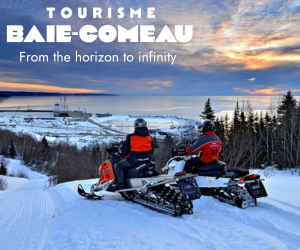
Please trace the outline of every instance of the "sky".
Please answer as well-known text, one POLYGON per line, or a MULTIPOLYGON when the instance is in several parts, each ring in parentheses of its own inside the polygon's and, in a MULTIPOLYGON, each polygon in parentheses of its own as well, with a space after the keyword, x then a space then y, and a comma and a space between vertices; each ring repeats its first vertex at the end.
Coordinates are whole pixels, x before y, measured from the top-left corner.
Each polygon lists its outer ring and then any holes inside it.
POLYGON ((290 90, 296 95, 300 95, 300 86, 299 82, 300 66, 300 1, 252 0, 202 0, 144 1, 122 0, 99 1, 93 0, 14 0, 1 0, 0 13, 0 91, 38 91, 71 93, 88 92, 127 95, 194 95, 217 96, 281 95, 290 90), (155 25, 154 37, 157 38, 165 26, 174 34, 175 25, 193 25, 193 38, 188 42, 130 42, 122 43, 116 40, 107 44, 99 39, 89 43, 82 41, 79 36, 72 36, 71 42, 7 42, 7 25, 22 25, 24 29, 24 40, 34 25, 46 41, 46 25, 71 25, 72 31, 79 32, 84 25, 93 25, 98 30, 105 25, 111 25, 117 29, 118 25, 130 29, 137 25, 155 25), (119 62, 75 62, 75 52, 81 55, 118 55, 119 62), (138 54, 149 55, 150 51, 158 55, 170 54, 177 57, 172 66, 170 62, 138 62, 138 54), (28 62, 23 59, 20 63, 20 52, 26 52, 22 55, 49 55, 49 62, 28 62), (62 55, 70 55, 70 62, 53 62, 53 54, 58 52, 62 55), (61 11, 64 7, 72 9, 73 15, 69 18, 62 18, 61 11), (137 10, 141 8, 141 18, 130 18, 130 8, 137 10), (77 13, 78 7, 87 8, 87 18, 79 18, 77 13), (102 8, 102 18, 93 18, 93 7, 102 8), (155 18, 147 18, 147 11, 150 7, 155 8, 155 18), (123 53, 134 56, 133 62, 123 62, 123 53), (124 7, 124 18, 118 18, 117 8, 124 7), (53 18, 49 18, 47 7, 55 7, 53 18), (108 8, 112 8, 112 17, 108 19, 108 8))

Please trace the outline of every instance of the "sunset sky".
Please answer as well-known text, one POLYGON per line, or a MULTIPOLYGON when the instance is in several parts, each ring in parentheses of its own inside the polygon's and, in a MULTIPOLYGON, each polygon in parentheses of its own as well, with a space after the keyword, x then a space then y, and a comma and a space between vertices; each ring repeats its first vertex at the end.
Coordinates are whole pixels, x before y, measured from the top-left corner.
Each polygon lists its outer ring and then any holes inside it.
POLYGON ((300 95, 300 1, 252 0, 211 0, 135 1, 55 0, 25 0, 21 1, 1 0, 0 15, 0 90, 64 92, 94 92, 127 95, 260 95, 281 95, 290 89, 295 95, 300 95), (156 25, 155 38, 166 24, 173 33, 175 25, 193 25, 193 39, 187 43, 142 43, 118 42, 104 43, 98 39, 91 43, 85 43, 77 36, 72 36, 71 43, 35 43, 7 43, 7 25, 23 25, 25 38, 34 24, 46 41, 46 25, 72 25, 72 31, 78 32, 83 25, 94 25, 97 29, 108 24, 116 28, 120 25, 128 30, 136 25, 156 25), (82 55, 98 54, 103 55, 118 55, 121 60, 123 53, 134 55, 134 62, 75 62, 75 51, 82 55), (156 62, 147 63, 137 61, 138 54, 148 54, 152 50, 158 55, 165 52, 176 56, 175 64, 156 62), (49 55, 49 62, 20 62, 20 51, 33 55, 49 55), (53 62, 53 53, 58 51, 62 54, 71 56, 71 62, 53 62), (61 18, 60 11, 64 7, 70 7, 73 11, 73 16, 68 19, 61 18), (129 18, 129 8, 142 9, 142 18, 129 18), (101 19, 92 19, 92 7, 100 7, 103 11, 101 19), (77 16, 77 7, 87 7, 88 18, 82 19, 77 16), (155 7, 155 19, 148 19, 146 15, 147 7, 155 7), (46 7, 55 7, 54 17, 50 19, 46 7), (119 7, 124 7, 125 18, 117 18, 119 7), (112 18, 107 18, 107 7, 112 7, 112 18))

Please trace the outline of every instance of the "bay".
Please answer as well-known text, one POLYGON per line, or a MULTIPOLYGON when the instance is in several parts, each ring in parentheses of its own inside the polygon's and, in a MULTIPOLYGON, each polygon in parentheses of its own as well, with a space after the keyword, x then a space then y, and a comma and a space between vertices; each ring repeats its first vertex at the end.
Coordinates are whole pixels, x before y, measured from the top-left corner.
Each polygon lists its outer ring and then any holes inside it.
MULTIPOLYGON (((223 116, 227 113, 230 117, 232 115, 238 99, 240 107, 245 108, 247 107, 247 102, 251 103, 252 108, 257 112, 263 111, 272 105, 276 107, 280 97, 268 96, 182 96, 82 96, 78 97, 72 96, 68 96, 67 98, 68 110, 80 110, 95 114, 96 113, 104 113, 108 112, 117 115, 162 115, 177 116, 194 119, 199 119, 199 115, 203 111, 205 102, 210 98, 212 108, 218 116, 223 116)), ((17 109, 24 110, 29 108, 35 110, 53 110, 55 103, 61 103, 60 97, 12 97, 14 98, 0 100, 0 109, 17 109)), ((296 96, 296 100, 300 101, 300 96, 296 96)), ((23 113, 17 113, 21 116, 26 116, 23 113)))

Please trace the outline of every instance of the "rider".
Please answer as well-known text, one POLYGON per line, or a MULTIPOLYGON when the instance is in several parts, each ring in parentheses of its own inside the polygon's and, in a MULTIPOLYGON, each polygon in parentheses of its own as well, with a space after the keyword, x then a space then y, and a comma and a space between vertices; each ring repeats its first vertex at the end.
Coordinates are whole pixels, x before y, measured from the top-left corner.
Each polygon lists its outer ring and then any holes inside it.
POLYGON ((124 174, 124 170, 141 164, 150 161, 150 156, 154 151, 154 143, 152 137, 148 134, 147 122, 142 118, 137 118, 134 123, 134 127, 135 129, 133 134, 129 134, 126 139, 122 147, 122 153, 125 159, 119 162, 116 167, 116 173, 118 181, 118 189, 126 189, 126 183, 124 174))
POLYGON ((214 123, 210 120, 205 120, 199 127, 200 132, 204 132, 193 145, 188 146, 180 150, 183 151, 184 149, 184 152, 190 154, 194 153, 199 152, 199 157, 192 158, 186 162, 184 170, 189 173, 196 173, 197 168, 208 164, 215 161, 218 161, 219 154, 221 150, 222 143, 218 136, 215 133, 215 128, 214 123))

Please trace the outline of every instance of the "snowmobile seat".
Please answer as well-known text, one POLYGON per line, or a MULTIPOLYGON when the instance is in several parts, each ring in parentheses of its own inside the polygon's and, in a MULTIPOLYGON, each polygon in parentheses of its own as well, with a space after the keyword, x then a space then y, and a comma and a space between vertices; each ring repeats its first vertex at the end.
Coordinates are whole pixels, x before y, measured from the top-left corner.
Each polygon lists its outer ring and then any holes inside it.
POLYGON ((236 168, 232 168, 234 169, 230 169, 230 171, 234 171, 236 173, 240 176, 242 177, 248 175, 249 174, 249 170, 242 169, 236 168))
POLYGON ((223 171, 226 165, 227 164, 221 161, 215 161, 213 162, 212 162, 204 166, 199 167, 197 168, 197 172, 201 172, 214 171, 223 171))
POLYGON ((127 174, 127 178, 136 178, 147 177, 156 176, 160 174, 155 170, 155 163, 150 161, 133 167, 128 169, 127 174))
POLYGON ((221 161, 215 161, 213 162, 208 164, 204 166, 197 167, 196 172, 198 175, 203 176, 209 176, 220 177, 224 171, 226 165, 227 164, 221 161))
POLYGON ((226 171, 225 170, 222 176, 223 177, 238 178, 243 177, 249 174, 249 170, 247 170, 236 168, 232 168, 234 169, 230 169, 226 171))

